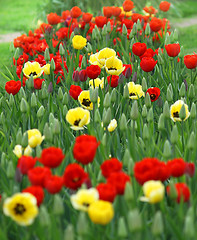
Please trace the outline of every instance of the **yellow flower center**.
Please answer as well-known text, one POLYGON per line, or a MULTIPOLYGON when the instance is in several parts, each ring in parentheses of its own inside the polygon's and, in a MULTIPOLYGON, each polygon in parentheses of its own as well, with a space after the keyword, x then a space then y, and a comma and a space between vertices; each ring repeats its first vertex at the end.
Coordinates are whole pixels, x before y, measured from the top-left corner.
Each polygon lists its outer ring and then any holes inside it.
POLYGON ((14 209, 15 214, 18 215, 22 215, 26 210, 26 209, 23 204, 17 203, 14 209))

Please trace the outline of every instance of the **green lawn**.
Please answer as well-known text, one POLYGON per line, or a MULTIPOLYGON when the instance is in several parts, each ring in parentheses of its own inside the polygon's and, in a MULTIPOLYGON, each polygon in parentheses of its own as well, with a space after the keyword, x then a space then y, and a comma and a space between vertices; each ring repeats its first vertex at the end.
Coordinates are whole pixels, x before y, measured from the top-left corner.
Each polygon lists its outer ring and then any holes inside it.
POLYGON ((197 15, 197 0, 177 0, 176 3, 176 5, 178 8, 182 17, 191 17, 195 15, 197 15))

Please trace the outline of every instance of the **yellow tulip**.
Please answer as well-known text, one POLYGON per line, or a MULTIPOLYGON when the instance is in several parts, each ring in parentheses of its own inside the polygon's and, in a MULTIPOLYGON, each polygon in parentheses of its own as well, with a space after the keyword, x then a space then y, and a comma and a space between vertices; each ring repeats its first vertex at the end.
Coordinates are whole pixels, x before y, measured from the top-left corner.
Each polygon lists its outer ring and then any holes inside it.
POLYGON ((142 90, 142 86, 138 84, 133 83, 135 82, 130 82, 126 85, 128 85, 129 93, 129 98, 132 99, 138 99, 145 96, 145 94, 142 90))
MULTIPOLYGON (((93 104, 90 99, 90 94, 89 90, 85 90, 83 91, 82 91, 78 97, 78 100, 82 107, 84 107, 84 108, 89 110, 93 110, 93 104)), ((98 97, 98 102, 97 100, 98 107, 100 102, 100 97, 98 97)))
POLYGON ((104 87, 104 76, 102 79, 98 78, 94 79, 95 80, 90 80, 89 82, 89 86, 93 88, 95 87, 95 88, 100 86, 101 89, 105 88, 104 87))
POLYGON ((87 41, 88 40, 80 35, 75 35, 72 40, 72 44, 74 49, 78 49, 79 50, 83 49, 86 45, 87 41))
POLYGON ((29 61, 25 63, 23 70, 24 75, 28 78, 31 78, 29 77, 33 76, 33 79, 39 78, 42 75, 43 71, 43 70, 38 62, 29 62, 29 61))
POLYGON ((50 73, 50 64, 47 64, 42 67, 42 68, 44 72, 44 74, 49 75, 50 73))
POLYGON ((45 137, 41 135, 40 131, 37 129, 32 129, 27 131, 28 135, 28 144, 31 148, 35 148, 36 146, 41 144, 45 137))
POLYGON ((186 114, 186 116, 184 120, 184 121, 190 116, 190 112, 188 110, 188 105, 183 102, 182 100, 180 100, 176 101, 173 105, 172 104, 170 108, 171 118, 174 122, 178 121, 182 121, 180 117, 179 116, 180 111, 183 105, 184 105, 186 114))
POLYGON ((115 57, 116 55, 116 54, 115 50, 114 50, 110 48, 107 47, 103 49, 98 52, 95 56, 97 60, 100 64, 103 68, 104 67, 107 59, 112 58, 110 57, 115 57))
POLYGON ((116 119, 115 119, 111 120, 111 121, 108 126, 108 128, 107 128, 109 132, 111 132, 115 130, 117 126, 117 122, 116 119))
POLYGON ((124 71, 125 67, 123 67, 123 64, 121 60, 114 56, 112 57, 107 59, 105 63, 105 69, 108 74, 113 75, 119 75, 124 71))

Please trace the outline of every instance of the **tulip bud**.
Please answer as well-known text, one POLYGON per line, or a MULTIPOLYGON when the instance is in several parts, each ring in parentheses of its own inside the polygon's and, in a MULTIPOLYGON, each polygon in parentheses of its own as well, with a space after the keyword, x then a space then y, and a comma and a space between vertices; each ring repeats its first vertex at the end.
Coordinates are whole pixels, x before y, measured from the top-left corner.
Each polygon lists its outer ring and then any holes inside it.
POLYGON ((147 23, 145 31, 145 35, 149 36, 151 32, 150 25, 151 24, 147 23))
POLYGON ((179 136, 177 125, 174 125, 171 133, 171 142, 172 144, 176 144, 178 142, 179 136))
POLYGON ((26 131, 23 135, 22 139, 21 144, 23 148, 27 147, 28 143, 28 134, 26 131))
MULTIPOLYGON (((88 41, 87 46, 87 48, 88 52, 92 52, 92 46, 88 41)), ((86 62, 87 64, 87 61, 86 62)))
POLYGON ((53 209, 53 213, 56 215, 60 215, 64 213, 64 206, 62 198, 57 194, 54 196, 53 209))
POLYGON ((33 108, 37 106, 37 99, 35 93, 32 93, 31 98, 31 107, 33 108))
POLYGON ((53 113, 50 113, 49 116, 49 121, 50 125, 51 123, 55 123, 54 122, 55 117, 54 117, 53 113))
POLYGON ((132 31, 131 30, 129 37, 129 39, 133 39, 130 41, 130 49, 132 49, 133 45, 135 42, 135 41, 132 35, 132 31))
POLYGON ((43 205, 41 205, 39 212, 39 221, 41 226, 45 227, 49 227, 51 223, 50 221, 50 217, 46 207, 43 205))
POLYGON ((153 108, 151 107, 148 112, 147 119, 148 122, 152 122, 154 118, 153 113, 153 108))
POLYGON ((61 101, 63 98, 63 92, 61 87, 59 87, 58 92, 58 99, 61 101))
POLYGON ((65 54, 65 50, 63 45, 62 42, 59 46, 59 52, 61 56, 64 56, 65 54))
POLYGON ((52 133, 48 123, 45 123, 45 124, 44 128, 43 133, 45 137, 46 142, 47 141, 50 141, 51 143, 52 139, 52 133))
POLYGON ((3 112, 1 112, 0 117, 0 122, 2 125, 5 121, 5 117, 3 112))
POLYGON ((21 50, 17 47, 14 54, 14 59, 17 61, 19 57, 20 53, 19 55, 19 50, 21 50))
POLYGON ((170 42, 170 36, 168 32, 166 34, 165 41, 165 45, 169 44, 170 42))
POLYGON ((147 117, 147 109, 146 105, 143 105, 142 112, 142 117, 145 118, 147 117))
POLYGON ((79 77, 79 72, 78 71, 74 71, 72 75, 72 79, 74 82, 78 82, 80 80, 79 77))
POLYGON ((130 114, 131 119, 135 121, 135 119, 136 121, 139 115, 138 108, 138 104, 136 100, 135 100, 133 104, 132 105, 131 111, 130 114))
POLYGON ((109 124, 111 120, 111 108, 108 108, 106 112, 103 117, 103 125, 105 126, 109 125, 109 124))
POLYGON ((41 99, 43 99, 43 100, 47 98, 48 98, 48 92, 45 84, 45 87, 42 87, 41 94, 41 99))
POLYGON ((37 116, 38 118, 42 118, 44 114, 45 110, 43 106, 44 105, 41 105, 37 112, 37 116))
POLYGON ((134 162, 132 158, 129 158, 128 161, 128 174, 131 175, 133 174, 134 162))
POLYGON ((183 230, 186 237, 189 238, 194 239, 195 237, 195 228, 194 221, 190 216, 186 216, 185 220, 184 229, 185 230, 183 230))
POLYGON ((134 209, 128 212, 128 225, 129 229, 131 232, 135 232, 141 230, 142 226, 142 221, 141 216, 138 210, 139 209, 134 209))
POLYGON ((186 118, 186 114, 185 105, 183 104, 180 111, 179 116, 181 120, 184 120, 186 118))
POLYGON ((67 105, 64 105, 63 108, 63 115, 65 118, 68 111, 67 105))
POLYGON ((3 152, 1 155, 1 167, 4 168, 2 169, 7 168, 7 161, 6 154, 3 152))
POLYGON ((125 222, 123 217, 120 217, 118 221, 118 235, 117 233, 118 237, 122 238, 126 238, 128 235, 125 222))
POLYGON ((47 92, 50 93, 54 92, 53 91, 53 86, 52 82, 50 82, 48 88, 47 92))
POLYGON ((104 108, 106 108, 110 107, 111 103, 111 97, 109 92, 107 92, 107 94, 105 96, 103 104, 104 108))
POLYGON ((190 99, 193 99, 195 95, 195 91, 194 86, 192 83, 189 88, 189 94, 188 95, 190 99))
POLYGON ((124 82, 125 78, 125 76, 121 73, 119 76, 118 83, 121 84, 124 82))
POLYGON ((24 98, 22 98, 20 105, 20 109, 22 113, 26 113, 28 110, 28 104, 24 98))
POLYGON ((194 132, 192 132, 189 138, 188 145, 187 145, 189 150, 194 150, 195 149, 196 141, 194 132))
POLYGON ((137 31, 140 31, 142 27, 141 24, 140 19, 138 19, 137 22, 137 31))
POLYGON ((110 33, 111 31, 111 25, 110 21, 108 21, 107 26, 107 32, 110 33))
POLYGON ((161 131, 165 129, 165 125, 164 118, 165 118, 163 113, 159 116, 158 125, 158 130, 161 131))
POLYGON ((165 64, 164 63, 163 56, 159 54, 158 55, 158 63, 161 65, 165 64))
POLYGON ((40 145, 37 145, 36 148, 36 157, 40 158, 41 157, 42 149, 40 145))
POLYGON ((8 162, 7 172, 7 176, 9 179, 13 179, 15 175, 15 170, 13 164, 13 162, 11 161, 8 162))
POLYGON ((127 83, 124 87, 123 94, 123 98, 128 99, 129 97, 129 91, 127 83))
POLYGON ((124 195, 125 200, 129 203, 134 199, 133 187, 132 187, 131 183, 127 182, 126 185, 124 195))
POLYGON ((170 181, 170 186, 169 184, 170 190, 169 194, 168 194, 171 199, 174 200, 177 198, 177 191, 175 186, 173 182, 174 181, 170 181))
POLYGON ((147 89, 147 82, 145 78, 143 76, 142 81, 142 89, 145 93, 147 89))
POLYGON ((151 103, 150 96, 149 94, 146 94, 145 99, 145 104, 147 108, 150 108, 151 107, 151 103))
POLYGON ((96 34, 95 28, 94 30, 93 28, 92 35, 93 40, 96 40, 97 39, 96 34))
POLYGON ((125 24, 123 24, 122 29, 122 34, 126 36, 127 36, 127 28, 125 24))
POLYGON ((111 102, 114 103, 115 103, 117 95, 116 90, 117 89, 113 89, 111 93, 111 102))
POLYGON ((69 104, 68 103, 68 95, 66 91, 63 96, 62 104, 65 105, 69 104))
POLYGON ((106 23, 103 27, 102 32, 102 36, 104 36, 104 38, 107 34, 107 28, 106 23))
POLYGON ((171 156, 171 146, 169 141, 167 139, 164 144, 163 154, 165 158, 169 159, 171 156))
POLYGON ((55 69, 55 62, 53 58, 52 57, 50 64, 50 68, 53 72, 55 69))
POLYGON ((144 140, 148 140, 150 136, 148 127, 146 123, 145 122, 143 129, 143 138, 144 140))
POLYGON ((184 81, 181 85, 181 87, 179 91, 179 95, 180 97, 184 97, 186 92, 184 81))
POLYGON ((127 130, 127 121, 126 117, 124 113, 123 112, 120 119, 120 123, 119 127, 120 125, 120 130, 123 131, 127 130))
POLYGON ((16 142, 17 144, 21 144, 22 138, 22 133, 21 128, 19 128, 16 135, 16 142))
POLYGON ((127 67, 125 74, 125 78, 128 79, 131 77, 131 72, 132 74, 130 66, 128 69, 127 67))
POLYGON ((171 102, 173 99, 173 90, 172 92, 168 86, 167 91, 166 98, 168 102, 171 102))
POLYGON ((122 162, 124 166, 127 166, 128 164, 129 159, 131 158, 130 151, 129 152, 128 148, 126 148, 124 155, 122 159, 122 162))
POLYGON ((75 32, 72 32, 69 40, 70 40, 71 43, 72 41, 72 40, 75 34, 73 33, 75 32))
POLYGON ((75 237, 74 228, 72 224, 68 224, 68 225, 64 233, 64 237, 63 240, 75 240, 75 237))
POLYGON ((12 109, 15 104, 14 99, 14 98, 12 94, 10 94, 9 97, 9 105, 12 109))
POLYGON ((77 231, 79 235, 82 235, 88 232, 89 231, 88 227, 87 218, 84 212, 80 212, 78 217, 77 226, 77 231))
POLYGON ((157 211, 154 217, 152 226, 151 230, 152 230, 153 235, 158 236, 156 235, 161 235, 163 233, 164 229, 162 215, 163 214, 159 211, 157 211))
POLYGON ((169 106, 167 101, 165 101, 163 109, 163 114, 165 118, 170 118, 170 111, 169 106))
POLYGON ((103 146, 106 147, 107 145, 107 137, 106 133, 104 133, 101 141, 103 146))
POLYGON ((44 58, 46 62, 50 61, 50 59, 49 48, 46 48, 44 54, 44 58))
POLYGON ((196 107, 195 103, 192 103, 191 109, 190 112, 190 117, 194 119, 196 118, 196 107))
POLYGON ((90 91, 90 101, 94 103, 97 103, 98 99, 98 88, 92 89, 94 88, 90 88, 89 93, 90 91))

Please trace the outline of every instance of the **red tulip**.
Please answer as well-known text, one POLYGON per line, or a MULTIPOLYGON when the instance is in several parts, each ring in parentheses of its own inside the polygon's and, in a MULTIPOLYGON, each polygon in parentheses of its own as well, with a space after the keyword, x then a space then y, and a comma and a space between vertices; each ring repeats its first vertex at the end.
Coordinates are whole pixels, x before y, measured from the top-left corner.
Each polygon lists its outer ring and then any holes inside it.
POLYGON ((159 6, 160 10, 164 12, 167 12, 169 10, 171 3, 170 3, 166 1, 162 1, 159 6))
POLYGON ((161 29, 163 25, 163 24, 162 20, 155 17, 153 17, 150 22, 150 27, 153 32, 158 32, 160 29, 161 31, 161 29))
POLYGON ((98 27, 102 28, 107 22, 107 18, 103 16, 98 16, 96 17, 95 18, 95 22, 97 26, 98 27))
POLYGON ((91 20, 93 16, 92 14, 88 13, 83 13, 82 18, 85 23, 89 23, 91 20))
POLYGON ((141 60, 140 64, 140 68, 141 67, 143 71, 148 72, 152 71, 157 63, 158 62, 153 59, 154 58, 149 57, 145 57, 141 60))
POLYGON ((103 13, 105 17, 110 18, 113 14, 113 12, 112 7, 103 7, 103 13))
POLYGON ((171 44, 165 45, 165 48, 167 52, 168 56, 173 57, 179 56, 178 55, 180 52, 180 47, 179 43, 173 43, 175 44, 171 44))
POLYGON ((82 12, 80 8, 76 6, 75 6, 70 10, 70 14, 72 18, 79 18, 77 17, 81 16, 82 12))
POLYGON ((197 67, 197 55, 195 54, 193 55, 188 55, 184 56, 184 62, 185 66, 189 69, 193 69, 197 67))
POLYGON ((29 193, 35 196, 37 201, 37 206, 39 207, 42 203, 44 199, 44 191, 42 187, 38 186, 32 186, 28 187, 22 190, 23 194, 24 192, 29 193))
POLYGON ((97 65, 91 65, 86 68, 87 72, 87 76, 91 79, 95 79, 100 75, 101 71, 100 67, 97 65))
MULTIPOLYGON (((179 202, 180 204, 181 200, 182 198, 183 202, 188 202, 190 198, 190 191, 188 187, 185 183, 177 183, 174 185, 176 190, 177 196, 176 200, 178 204, 179 202)), ((171 190, 170 186, 167 186, 166 191, 167 189, 167 193, 170 197, 171 191, 171 190)))
POLYGON ((56 24, 60 23, 61 19, 62 18, 55 13, 51 13, 47 15, 47 19, 48 23, 52 25, 56 25, 56 24))
POLYGON ((5 91, 6 89, 7 93, 14 95, 18 93, 21 87, 21 82, 19 81, 9 80, 11 81, 6 82, 5 87, 5 91))
POLYGON ((69 93, 72 98, 76 100, 78 99, 78 97, 82 91, 81 87, 79 86, 71 85, 70 88, 69 93))
POLYGON ((135 56, 140 56, 144 54, 146 52, 147 48, 146 43, 142 43, 138 42, 136 43, 134 43, 132 47, 132 50, 133 54, 137 55, 135 56))
POLYGON ((149 88, 146 92, 147 95, 147 92, 150 96, 151 102, 153 102, 157 100, 160 95, 160 89, 156 87, 151 87, 153 88, 149 88))
POLYGON ((130 0, 125 0, 122 6, 123 6, 124 11, 127 12, 131 11, 134 7, 134 3, 130 0))

